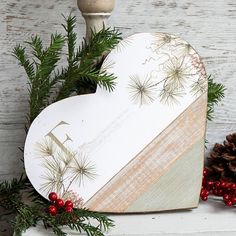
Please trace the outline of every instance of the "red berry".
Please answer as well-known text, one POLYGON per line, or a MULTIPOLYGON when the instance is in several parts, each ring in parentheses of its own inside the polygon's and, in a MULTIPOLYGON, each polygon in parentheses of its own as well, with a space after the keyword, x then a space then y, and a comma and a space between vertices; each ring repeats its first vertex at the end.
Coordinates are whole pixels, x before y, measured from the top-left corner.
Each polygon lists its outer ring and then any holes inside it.
POLYGON ((208 196, 209 195, 209 191, 207 190, 205 190, 204 193, 205 196, 208 196))
POLYGON ((218 191, 218 196, 223 196, 224 192, 222 189, 218 189, 217 193, 218 191))
POLYGON ((226 201, 230 200, 230 195, 226 194, 224 194, 223 197, 224 201, 226 201))
POLYGON ((52 205, 48 207, 48 210, 49 214, 55 216, 57 213, 57 208, 53 205, 52 205))
POLYGON ((236 204, 236 197, 232 197, 231 200, 233 204, 236 204))
POLYGON ((236 188, 236 184, 235 183, 231 185, 231 187, 234 191, 236 188))
POLYGON ((231 183, 227 183, 226 181, 225 185, 225 189, 226 188, 231 190, 231 183))
POLYGON ((227 183, 225 182, 221 182, 220 185, 221 188, 226 188, 227 187, 227 183))
POLYGON ((218 181, 215 182, 215 187, 218 188, 220 187, 220 182, 218 181))
POLYGON ((73 207, 67 206, 66 205, 65 210, 67 213, 71 213, 73 211, 73 207))
POLYGON ((203 172, 203 176, 207 176, 208 174, 208 169, 206 168, 204 168, 203 172))
POLYGON ((202 186, 205 186, 206 185, 206 181, 203 177, 202 182, 202 186))
POLYGON ((200 198, 204 201, 207 201, 208 197, 206 196, 204 196, 200 198))
POLYGON ((200 193, 200 196, 204 196, 205 189, 202 189, 200 193))
POLYGON ((56 206, 60 208, 62 208, 64 205, 64 201, 61 199, 57 199, 55 203, 56 206))
POLYGON ((230 206, 234 205, 233 204, 231 200, 229 200, 225 202, 226 205, 230 207, 230 206))
POLYGON ((206 185, 208 186, 209 190, 211 190, 214 185, 214 182, 212 181, 207 181, 206 185))
POLYGON ((55 192, 51 192, 48 197, 50 201, 54 201, 53 202, 57 200, 57 194, 55 192))
POLYGON ((229 186, 226 190, 229 192, 233 191, 232 190, 229 186))
POLYGON ((207 189, 202 189, 200 195, 202 197, 207 196, 208 198, 209 192, 207 189))
POLYGON ((65 207, 69 207, 73 208, 73 202, 69 200, 68 199, 65 203, 65 207))
POLYGON ((212 193, 213 193, 213 194, 218 196, 218 190, 216 189, 214 189, 212 193))

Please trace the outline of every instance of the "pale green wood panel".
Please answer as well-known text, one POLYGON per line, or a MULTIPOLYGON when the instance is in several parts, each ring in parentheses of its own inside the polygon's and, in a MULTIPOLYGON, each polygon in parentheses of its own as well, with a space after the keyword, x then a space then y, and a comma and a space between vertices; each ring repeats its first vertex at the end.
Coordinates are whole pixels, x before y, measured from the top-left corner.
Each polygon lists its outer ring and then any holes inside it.
POLYGON ((150 187, 127 209, 127 212, 132 212, 138 209, 143 212, 152 210, 158 207, 160 211, 175 209, 192 208, 197 207, 199 199, 198 195, 196 195, 196 192, 200 192, 200 188, 199 181, 196 185, 196 181, 202 176, 201 172, 203 164, 202 156, 204 152, 204 139, 202 138, 191 147, 171 165, 155 184, 150 187))

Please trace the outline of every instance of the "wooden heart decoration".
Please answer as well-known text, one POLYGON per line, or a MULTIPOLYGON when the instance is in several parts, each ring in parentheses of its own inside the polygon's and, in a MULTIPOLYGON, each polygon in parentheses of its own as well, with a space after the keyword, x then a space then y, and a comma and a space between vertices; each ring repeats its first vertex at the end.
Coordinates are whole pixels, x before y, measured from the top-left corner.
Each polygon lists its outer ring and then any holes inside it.
POLYGON ((131 36, 120 42, 116 48, 108 55, 103 64, 103 68, 117 76, 117 84, 115 90, 110 93, 98 88, 95 94, 91 94, 71 97, 48 106, 33 122, 27 136, 24 155, 26 172, 35 189, 43 196, 47 198, 49 192, 56 191, 62 199, 75 198, 79 195, 83 197, 85 206, 92 210, 104 212, 150 212, 177 209, 192 208, 197 206, 201 187, 204 152, 204 143, 207 102, 207 80, 204 67, 196 51, 186 42, 179 38, 172 35, 161 33, 152 34, 142 33, 131 36))

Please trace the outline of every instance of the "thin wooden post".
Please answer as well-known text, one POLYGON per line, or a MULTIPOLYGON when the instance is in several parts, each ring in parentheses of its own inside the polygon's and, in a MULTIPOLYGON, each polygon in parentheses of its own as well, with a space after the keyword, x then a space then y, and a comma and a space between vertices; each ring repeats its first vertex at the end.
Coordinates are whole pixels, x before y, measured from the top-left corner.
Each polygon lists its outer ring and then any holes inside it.
POLYGON ((78 6, 86 22, 86 38, 88 41, 91 35, 91 30, 98 32, 98 31, 102 29, 103 25, 105 25, 106 27, 107 20, 111 14, 115 4, 115 0, 77 0, 78 6))

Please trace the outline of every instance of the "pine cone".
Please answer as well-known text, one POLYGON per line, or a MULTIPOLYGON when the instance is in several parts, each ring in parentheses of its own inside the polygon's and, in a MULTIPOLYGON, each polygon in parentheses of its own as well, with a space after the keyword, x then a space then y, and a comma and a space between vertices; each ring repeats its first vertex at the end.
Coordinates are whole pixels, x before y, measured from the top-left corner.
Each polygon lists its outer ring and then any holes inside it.
POLYGON ((216 143, 214 147, 212 152, 210 153, 210 157, 208 158, 208 162, 207 167, 209 171, 209 176, 211 179, 218 180, 222 180, 236 183, 236 133, 234 133, 227 136, 226 135, 226 140, 221 144, 216 143))

